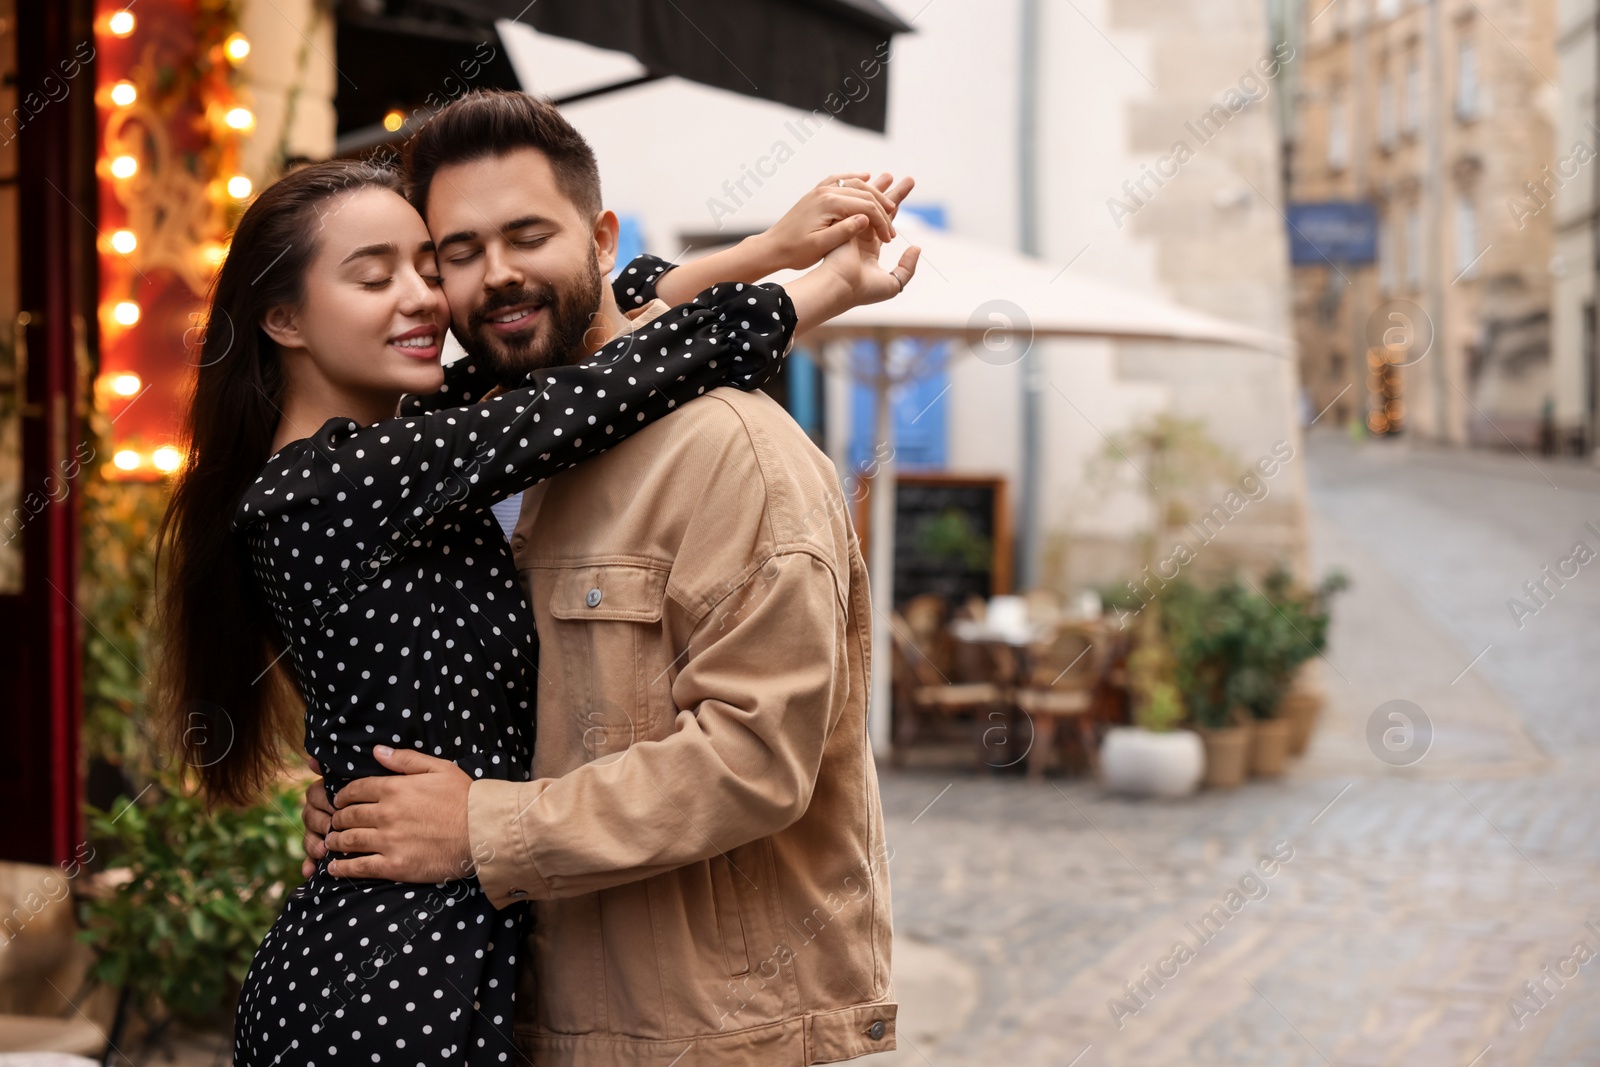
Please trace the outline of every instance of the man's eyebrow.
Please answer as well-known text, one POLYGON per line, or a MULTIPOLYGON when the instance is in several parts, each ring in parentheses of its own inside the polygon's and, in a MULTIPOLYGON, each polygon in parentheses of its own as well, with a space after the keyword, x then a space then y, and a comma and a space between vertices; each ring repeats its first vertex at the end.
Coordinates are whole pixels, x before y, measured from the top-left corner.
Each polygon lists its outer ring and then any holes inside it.
POLYGON ((544 224, 550 224, 552 220, 538 215, 528 215, 511 220, 500 227, 501 232, 507 232, 544 224))
POLYGON ((361 247, 348 254, 341 262, 341 266, 363 257, 371 256, 398 255, 398 248, 392 243, 385 242, 361 247))
MULTIPOLYGON (((504 233, 535 226, 553 224, 552 220, 546 217, 534 214, 516 218, 498 226, 499 231, 504 233)), ((439 239, 436 243, 436 250, 452 244, 470 242, 478 239, 478 232, 474 230, 460 230, 439 239)))

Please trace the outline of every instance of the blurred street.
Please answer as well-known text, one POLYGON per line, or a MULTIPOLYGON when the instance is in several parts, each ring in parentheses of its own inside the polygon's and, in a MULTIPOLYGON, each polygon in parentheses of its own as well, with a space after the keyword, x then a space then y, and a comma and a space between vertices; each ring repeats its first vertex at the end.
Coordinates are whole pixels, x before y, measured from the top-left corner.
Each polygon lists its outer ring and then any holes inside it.
MULTIPOLYGON (((477 1026, 535 1023, 537 1055, 587 1067, 631 1057, 724 1067, 860 1057, 881 1067, 1600 1066, 1600 112, 1600 0, 1267 0, 1263 2, 816 0, 0 0, 0 790, 13 817, 0 835, 0 1067, 255 1063, 262 1028, 294 1033, 311 1016, 332 1057, 376 1063, 421 1037, 379 1033, 331 979, 275 1022, 252 1004, 288 943, 267 935, 302 894, 304 757, 338 779, 396 770, 376 744, 453 761, 471 778, 523 778, 487 744, 531 755, 537 796, 576 797, 618 848, 556 845, 549 806, 484 817, 491 780, 417 807, 335 841, 423 879, 395 856, 429 844, 423 817, 502 857, 479 887, 535 900, 538 936, 518 951, 446 947, 474 1014, 404 1021, 457 1062, 477 1026), (603 390, 503 402, 529 366, 583 365, 617 331, 681 327, 635 314, 768 281, 791 288, 797 324, 757 418, 692 422, 719 465, 608 460, 524 496, 528 484, 648 419, 603 390), (304 537, 371 537, 348 552, 281 545, 254 486, 291 453, 321 463, 319 428, 383 428, 397 409, 421 448, 471 451, 473 492, 411 493, 433 460, 413 448, 364 481, 387 535, 361 534, 343 491, 282 494, 304 537), (510 410, 561 442, 489 462, 474 421, 510 410), (796 775, 794 801, 768 805, 748 738, 796 775), (490 525, 481 538, 445 515, 492 505, 522 586, 490 525), (338 629, 413 619, 414 641, 338 629), (540 974, 512 1006, 498 967, 540 974), (895 1027, 883 1009, 891 902, 895 1027), (455 430, 418 431, 409 393, 455 430), (828 941, 798 960, 770 945, 791 937, 828 941), (481 591, 508 620, 456 610, 481 591), (816 595, 772 592, 803 570, 816 595), (749 847, 770 878, 734 865, 749 847)), ((344 930, 365 956, 411 951, 420 929, 372 919, 395 938, 344 930)))
POLYGON ((1584 697, 1600 685, 1593 635, 1600 612, 1600 575, 1583 568, 1518 627, 1507 598, 1538 608, 1522 585, 1600 536, 1582 527, 1600 516, 1600 473, 1571 461, 1437 450, 1409 442, 1351 443, 1330 431, 1309 436, 1307 466, 1317 573, 1339 566, 1352 577, 1321 671, 1329 702, 1308 756, 1284 779, 1170 803, 1115 800, 1081 777, 1038 784, 934 771, 882 772, 894 891, 901 1050, 874 1062, 1037 1065, 1302 1064, 1552 1065, 1600 1062, 1600 963, 1573 950, 1600 941, 1584 924, 1594 913, 1600 845, 1594 814, 1600 791, 1592 772, 1600 731, 1584 697), (1374 756, 1365 739, 1369 715, 1391 698, 1415 702, 1435 728, 1431 749, 1411 767, 1393 768, 1374 756), (1191 930, 1280 841, 1294 854, 1172 978, 1150 978, 1191 930))

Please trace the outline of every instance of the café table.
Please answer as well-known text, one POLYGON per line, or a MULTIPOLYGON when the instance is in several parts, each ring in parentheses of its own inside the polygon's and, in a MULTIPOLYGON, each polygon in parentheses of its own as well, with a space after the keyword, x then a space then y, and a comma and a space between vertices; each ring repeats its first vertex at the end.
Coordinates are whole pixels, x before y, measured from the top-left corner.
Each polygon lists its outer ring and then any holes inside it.
MULTIPOLYGON (((1045 714, 1038 723, 1016 701, 1017 694, 1036 685, 1034 676, 1038 654, 1066 630, 1081 633, 1097 648, 1103 649, 1108 635, 1105 617, 1090 617, 1064 618, 1054 623, 1032 623, 1022 626, 995 627, 981 620, 955 620, 948 627, 951 636, 959 642, 992 648, 1001 653, 994 657, 999 669, 996 680, 1009 693, 1007 723, 989 728, 985 737, 997 732, 1005 736, 997 743, 1004 744, 1007 737, 1021 735, 1020 719, 1028 719, 1027 747, 1021 754, 1002 763, 989 763, 996 767, 1010 767, 1028 758, 1030 776, 1042 775, 1047 754, 1044 750, 1034 752, 1036 742, 1047 748, 1054 743, 1058 716, 1045 714)), ((1089 757, 1093 763, 1094 753, 1090 750, 1089 757)), ((1093 744, 1086 737, 1085 745, 1093 744)))

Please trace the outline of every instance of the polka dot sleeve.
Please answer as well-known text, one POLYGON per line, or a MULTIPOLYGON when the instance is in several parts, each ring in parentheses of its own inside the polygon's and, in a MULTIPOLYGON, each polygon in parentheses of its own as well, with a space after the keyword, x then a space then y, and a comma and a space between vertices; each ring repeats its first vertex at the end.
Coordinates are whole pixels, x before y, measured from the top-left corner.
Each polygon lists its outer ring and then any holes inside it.
MULTIPOLYGON (((400 416, 411 416, 474 403, 495 384, 479 373, 474 357, 467 355, 444 366, 444 383, 438 391, 425 395, 408 395, 401 400, 398 410, 400 416)), ((653 255, 643 254, 632 259, 612 282, 613 294, 618 307, 624 311, 643 306, 656 298, 656 286, 660 278, 676 265, 653 255)))
POLYGON ((324 527, 329 537, 380 531, 379 542, 421 542, 427 529, 451 513, 484 508, 494 501, 527 488, 615 444, 690 399, 724 384, 754 390, 772 377, 790 346, 796 319, 793 305, 779 286, 731 283, 716 286, 601 349, 589 362, 533 374, 527 387, 510 390, 478 405, 391 419, 364 427, 344 419, 329 420, 314 437, 292 444, 273 457, 241 505, 237 526, 278 516, 324 527))

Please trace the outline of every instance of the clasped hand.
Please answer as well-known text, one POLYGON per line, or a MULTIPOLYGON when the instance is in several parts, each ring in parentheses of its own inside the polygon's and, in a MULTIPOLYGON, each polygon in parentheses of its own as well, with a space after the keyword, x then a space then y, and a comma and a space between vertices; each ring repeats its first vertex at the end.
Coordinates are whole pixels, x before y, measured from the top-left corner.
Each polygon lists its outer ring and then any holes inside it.
MULTIPOLYGON (((338 877, 383 879, 402 882, 429 884, 472 876, 476 871, 468 832, 467 809, 471 777, 452 762, 413 751, 375 745, 373 753, 379 763, 395 775, 359 778, 344 786, 331 804, 320 777, 307 788, 302 815, 306 830, 303 876, 310 877, 319 861, 331 852, 348 854, 329 863, 328 872, 338 877)), ((323 769, 312 759, 311 766, 321 775, 323 769)))

